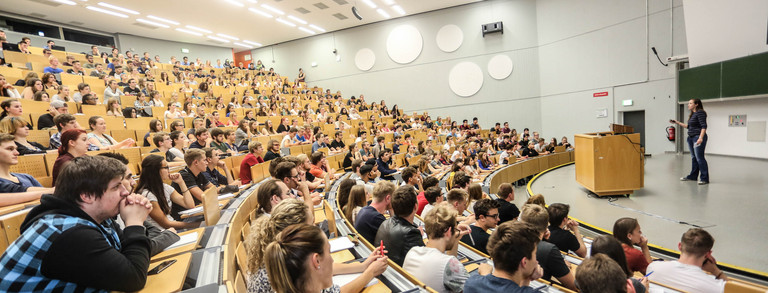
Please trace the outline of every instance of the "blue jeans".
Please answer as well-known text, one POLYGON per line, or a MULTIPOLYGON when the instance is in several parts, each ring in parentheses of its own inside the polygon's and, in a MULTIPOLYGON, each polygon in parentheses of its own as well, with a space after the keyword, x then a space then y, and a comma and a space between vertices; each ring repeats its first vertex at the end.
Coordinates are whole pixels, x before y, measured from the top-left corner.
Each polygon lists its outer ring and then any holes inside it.
POLYGON ((700 181, 709 182, 708 164, 705 158, 705 149, 708 139, 708 135, 705 134, 702 140, 702 143, 698 146, 695 145, 698 139, 699 139, 699 135, 694 136, 690 136, 686 139, 691 153, 692 159, 692 169, 690 174, 685 178, 692 180, 697 180, 700 173, 700 181))

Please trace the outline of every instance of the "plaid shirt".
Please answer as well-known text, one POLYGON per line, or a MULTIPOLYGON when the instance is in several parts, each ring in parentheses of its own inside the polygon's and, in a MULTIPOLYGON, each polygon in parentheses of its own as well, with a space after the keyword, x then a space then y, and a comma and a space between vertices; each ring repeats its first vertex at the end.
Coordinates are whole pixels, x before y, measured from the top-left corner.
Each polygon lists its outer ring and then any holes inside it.
POLYGON ((86 292, 108 292, 104 290, 87 287, 61 280, 48 278, 41 273, 42 262, 51 246, 61 234, 69 229, 81 226, 88 226, 98 229, 102 234, 109 245, 118 250, 122 249, 117 232, 107 227, 112 227, 111 220, 106 220, 102 227, 82 218, 58 214, 50 214, 42 217, 33 224, 15 241, 10 245, 0 259, 0 276, 4 276, 0 282, 0 291, 29 292, 33 291, 86 292))
MULTIPOLYGON (((50 141, 50 145, 51 149, 58 149, 61 145, 61 132, 58 132, 51 136, 50 141)), ((88 146, 88 151, 100 150, 97 146, 90 144, 88 146)))

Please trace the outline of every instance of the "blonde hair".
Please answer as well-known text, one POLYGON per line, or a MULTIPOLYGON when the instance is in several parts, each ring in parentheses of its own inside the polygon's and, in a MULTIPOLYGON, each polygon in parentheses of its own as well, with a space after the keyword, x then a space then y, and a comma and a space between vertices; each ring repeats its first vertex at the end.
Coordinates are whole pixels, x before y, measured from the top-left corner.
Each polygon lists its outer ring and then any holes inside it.
POLYGON ((453 233, 456 233, 458 211, 453 206, 447 202, 442 202, 438 204, 424 216, 423 220, 425 224, 425 231, 429 239, 437 239, 442 238, 444 233, 450 228, 454 228, 453 233))
POLYGON ((0 120, 0 133, 6 133, 11 135, 15 135, 18 129, 19 128, 27 125, 26 121, 19 117, 13 117, 9 116, 0 120))
POLYGON ((248 256, 248 269, 250 273, 255 273, 258 269, 264 265, 264 255, 266 247, 273 241, 278 233, 293 224, 306 223, 308 215, 308 207, 301 201, 297 199, 287 199, 282 201, 273 208, 270 216, 261 216, 251 225, 251 232, 245 243, 248 256))

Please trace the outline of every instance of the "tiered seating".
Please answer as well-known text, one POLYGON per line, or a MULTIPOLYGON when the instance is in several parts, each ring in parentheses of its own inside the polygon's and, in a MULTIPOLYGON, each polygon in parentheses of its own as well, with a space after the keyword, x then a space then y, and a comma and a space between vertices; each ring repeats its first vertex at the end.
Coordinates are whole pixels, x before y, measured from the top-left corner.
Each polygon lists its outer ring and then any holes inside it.
MULTIPOLYGON (((248 170, 240 170, 240 163, 244 156, 233 156, 224 160, 235 179, 242 172, 250 172, 254 183, 231 199, 218 200, 214 189, 205 190, 202 215, 207 227, 185 232, 198 234, 197 241, 159 254, 152 258, 151 268, 163 260, 176 259, 178 264, 161 274, 150 277, 144 290, 148 292, 180 291, 185 280, 192 280, 199 289, 212 287, 231 292, 246 292, 247 258, 244 243, 256 214, 256 191, 260 181, 269 178, 268 162, 253 166, 248 170)), ((74 93, 81 82, 87 83, 99 98, 99 105, 81 105, 69 102, 70 113, 83 113, 76 118, 79 124, 87 129, 89 116, 104 116, 110 134, 119 141, 129 137, 141 143, 151 119, 160 119, 167 126, 174 120, 182 120, 187 131, 192 125, 192 118, 164 119, 165 107, 153 107, 153 117, 136 118, 108 117, 102 102, 105 85, 96 77, 61 74, 61 81, 74 93)), ((501 183, 514 181, 544 172, 548 169, 573 162, 573 153, 556 147, 555 153, 509 164, 475 178, 473 182, 482 182, 485 190, 493 195, 501 183)), ((326 186, 326 198, 321 207, 315 210, 316 220, 329 222, 332 237, 346 237, 357 234, 354 228, 340 211, 335 195, 338 184, 327 181, 326 186)), ((11 82, 22 78, 31 70, 42 76, 42 69, 49 65, 40 48, 33 48, 33 55, 5 51, 6 60, 15 68, 0 67, 0 72, 11 82)), ((387 280, 366 289, 365 292, 404 291, 416 288, 430 292, 435 291, 391 261, 390 267, 380 278, 387 280)), ((4 249, 19 236, 19 226, 34 202, 0 208, 0 248, 4 249)), ((57 153, 19 157, 19 163, 11 171, 32 174, 45 186, 51 186, 50 173, 57 153)), ((366 131, 378 122, 394 126, 394 118, 385 117, 368 120, 373 111, 360 111, 364 119, 352 122, 344 116, 340 119, 353 127, 342 130, 344 142, 348 144, 355 143, 351 135, 359 131, 357 122, 363 122, 366 131)), ((362 238, 356 237, 352 240, 363 244, 333 254, 335 261, 346 261, 368 256, 375 247, 362 238)), ((126 156, 130 162, 129 166, 135 174, 139 174, 140 162, 154 147, 134 147, 115 151, 126 156)), ((459 252, 468 271, 476 269, 478 263, 488 261, 488 256, 462 243, 459 252)), ((34 126, 38 117, 48 112, 48 103, 22 100, 25 117, 34 126)), ((210 93, 228 102, 233 96, 238 100, 247 87, 237 86, 226 87, 210 85, 210 93)), ((733 281, 728 283, 726 292, 765 292, 765 288, 751 283, 733 281)), ((303 95, 282 95, 288 103, 296 99, 300 106, 310 105, 314 110, 319 108, 318 96, 313 94, 303 95)), ((154 88, 161 93, 163 104, 168 105, 173 92, 180 92, 181 83, 168 85, 157 81, 154 88)), ((48 139, 55 130, 33 130, 28 139, 48 146, 48 139)), ((392 157, 397 167, 416 164, 422 156, 405 159, 405 149, 392 157)), ((324 148, 330 167, 342 171, 343 154, 330 154, 328 149, 324 148)), ((299 145, 283 149, 283 154, 311 154, 311 145, 299 145)), ((532 283, 533 287, 551 285, 550 292, 571 292, 559 285, 540 280, 532 283)), ((427 140, 427 132, 407 129, 415 143, 427 140)), ((326 135, 334 135, 335 126, 318 121, 310 124, 321 128, 326 135)), ((53 51, 62 62, 69 55, 85 63, 85 56, 81 54, 53 51)), ((157 79, 162 72, 170 73, 173 67, 168 64, 157 64, 160 68, 151 70, 157 79)), ((269 120, 277 127, 282 116, 258 116, 256 120, 262 123, 269 120)), ((132 107, 136 97, 122 96, 120 100, 123 107, 132 107)), ((383 133, 386 147, 391 148, 395 141, 393 133, 383 133)), ((265 145, 269 139, 282 139, 281 134, 253 138, 265 145)), ((260 85, 287 76, 270 77, 258 76, 260 85)), ((440 151, 444 136, 438 136, 432 150, 440 151)), ((238 108, 233 111, 243 118, 247 109, 238 108)), ((297 116, 286 116, 304 125, 304 118, 297 116)), ((259 92, 271 92, 272 87, 259 86, 259 92)), ((247 70, 238 70, 233 77, 243 77, 247 70)), ((491 137, 489 130, 480 130, 481 137, 491 137)), ((431 175, 445 180, 446 172, 431 175)), ((205 113, 211 114, 215 107, 205 107, 205 113)), ((220 119, 226 118, 225 110, 219 110, 220 119)), ((216 75, 224 74, 221 69, 213 69, 216 75)), ((367 143, 372 143, 375 137, 369 134, 367 143)), ((95 155, 104 151, 95 151, 88 154, 95 155)), ((492 158, 497 163, 498 154, 492 158)))

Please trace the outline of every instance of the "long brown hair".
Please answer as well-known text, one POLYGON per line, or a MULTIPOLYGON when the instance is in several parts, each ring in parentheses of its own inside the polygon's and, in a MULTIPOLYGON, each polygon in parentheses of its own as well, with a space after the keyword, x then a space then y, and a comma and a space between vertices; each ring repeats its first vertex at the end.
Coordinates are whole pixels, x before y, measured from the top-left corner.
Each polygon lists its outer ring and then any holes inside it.
MULTIPOLYGON (((310 281, 306 263, 309 258, 314 254, 325 255, 325 246, 327 242, 323 233, 318 227, 306 224, 293 225, 288 227, 277 236, 274 242, 270 243, 266 248, 265 255, 265 264, 271 287, 277 292, 294 293, 302 292, 310 281)), ((324 257, 331 257, 327 255, 324 257)))
POLYGON ((695 106, 695 107, 691 112, 689 115, 688 121, 692 117, 693 113, 701 111, 703 111, 704 108, 702 103, 700 99, 695 98, 690 100, 694 101, 693 102, 695 106))
POLYGON ((354 224, 354 209, 358 207, 362 207, 366 206, 366 201, 367 201, 365 189, 363 185, 353 185, 350 190, 348 200, 346 204, 343 208, 343 211, 348 221, 354 224))

